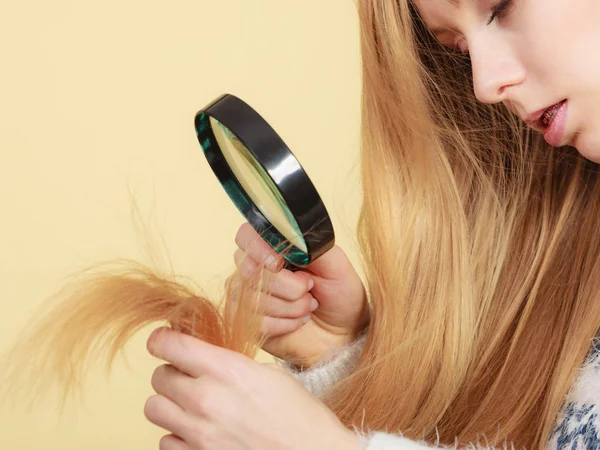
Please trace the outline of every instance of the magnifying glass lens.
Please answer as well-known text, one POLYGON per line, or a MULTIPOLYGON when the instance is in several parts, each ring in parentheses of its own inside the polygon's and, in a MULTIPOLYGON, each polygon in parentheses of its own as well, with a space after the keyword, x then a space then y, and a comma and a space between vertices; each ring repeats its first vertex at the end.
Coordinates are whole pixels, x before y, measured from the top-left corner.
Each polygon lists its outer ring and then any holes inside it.
POLYGON ((224 94, 196 113, 194 121, 197 138, 213 171, 234 204, 251 225, 272 248, 286 260, 285 268, 293 271, 308 267, 314 261, 334 246, 335 240, 333 226, 324 204, 315 187, 295 156, 274 129, 249 105, 239 98, 230 94, 224 94))
POLYGON ((210 117, 211 126, 218 144, 229 166, 240 184, 256 206, 270 223, 292 244, 305 253, 309 252, 307 246, 297 222, 270 176, 259 163, 247 147, 224 125, 215 118, 210 117))

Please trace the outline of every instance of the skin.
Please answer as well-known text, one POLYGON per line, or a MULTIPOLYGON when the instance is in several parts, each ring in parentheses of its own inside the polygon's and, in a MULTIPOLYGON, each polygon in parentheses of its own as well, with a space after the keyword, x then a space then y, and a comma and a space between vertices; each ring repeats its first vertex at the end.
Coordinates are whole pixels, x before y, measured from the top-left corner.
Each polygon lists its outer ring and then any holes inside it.
POLYGON ((358 436, 344 427, 330 410, 278 366, 261 364, 240 354, 232 352, 169 329, 162 328, 155 331, 148 340, 148 349, 151 354, 170 363, 158 367, 152 376, 152 385, 157 394, 148 399, 144 411, 147 420, 171 432, 160 440, 160 450, 282 450, 320 449, 359 450, 358 436))
POLYGON ((532 113, 550 106, 564 99, 568 99, 567 126, 563 145, 573 145, 584 157, 600 163, 600 43, 600 3, 595 0, 578 0, 571 2, 564 0, 514 0, 507 10, 488 25, 494 7, 499 4, 500 0, 457 0, 456 4, 448 0, 413 0, 429 30, 442 29, 435 35, 443 44, 463 52, 468 51, 472 62, 475 93, 480 101, 486 103, 502 103, 524 120, 532 113))
MULTIPOLYGON (((148 352, 168 363, 157 368, 152 376, 152 385, 156 394, 148 399, 144 411, 147 420, 171 433, 161 439, 159 449, 164 450, 291 450, 308 448, 318 450, 358 450, 360 446, 358 435, 344 427, 328 408, 279 366, 261 364, 238 353, 214 346, 179 332, 162 328, 155 331, 148 340, 148 352)), ((369 313, 363 284, 343 251, 336 246, 312 264, 309 271, 290 272, 282 269, 284 260, 247 224, 242 224, 236 236, 237 250, 234 257, 238 270, 227 282, 235 284, 239 277, 249 277, 259 264, 265 266, 267 283, 271 287, 260 295, 260 308, 264 315, 263 332, 269 337, 263 349, 297 366, 308 366, 328 358, 335 349, 352 342, 368 323, 369 313)))
POLYGON ((239 249, 233 254, 238 271, 227 281, 235 283, 237 277, 250 277, 265 260, 266 280, 260 300, 261 312, 265 315, 262 330, 268 338, 263 348, 266 352, 297 366, 309 367, 318 362, 328 358, 333 350, 353 342, 357 336, 368 324, 369 312, 364 287, 357 273, 341 248, 336 246, 312 263, 308 270, 293 272, 282 270, 283 260, 259 235, 249 224, 245 223, 240 228, 235 239, 239 249))

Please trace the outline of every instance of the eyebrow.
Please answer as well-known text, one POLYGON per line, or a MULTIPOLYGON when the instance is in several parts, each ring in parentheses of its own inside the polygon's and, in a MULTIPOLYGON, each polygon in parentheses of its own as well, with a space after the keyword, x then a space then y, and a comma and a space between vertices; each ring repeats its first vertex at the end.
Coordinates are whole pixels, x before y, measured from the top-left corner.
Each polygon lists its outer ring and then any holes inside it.
MULTIPOLYGON (((428 30, 434 35, 435 36, 436 36, 445 32, 452 32, 452 29, 451 29, 447 27, 435 27, 428 30)), ((447 2, 451 4, 456 7, 458 7, 461 0, 444 0, 447 2)))

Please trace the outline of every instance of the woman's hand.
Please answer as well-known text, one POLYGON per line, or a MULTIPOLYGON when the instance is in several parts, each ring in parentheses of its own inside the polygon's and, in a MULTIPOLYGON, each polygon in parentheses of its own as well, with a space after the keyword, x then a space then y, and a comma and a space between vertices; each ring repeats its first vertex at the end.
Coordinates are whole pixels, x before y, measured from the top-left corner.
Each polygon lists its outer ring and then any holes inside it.
POLYGON ((145 407, 145 415, 148 420, 172 433, 160 441, 160 450, 306 450, 357 450, 359 446, 357 435, 343 426, 335 415, 293 378, 279 367, 261 364, 240 354, 214 346, 190 336, 165 328, 154 331, 148 340, 148 349, 151 354, 170 363, 157 368, 152 378, 152 386, 158 394, 149 398, 145 407))
POLYGON ((337 348, 352 343, 369 322, 369 310, 364 287, 357 273, 342 250, 336 246, 320 257, 305 270, 294 272, 283 269, 283 258, 272 249, 247 222, 240 227, 235 240, 239 248, 235 253, 234 258, 238 270, 227 282, 235 281, 236 276, 250 278, 260 264, 264 263, 268 280, 260 300, 261 312, 265 315, 263 330, 267 339, 262 349, 297 366, 308 367, 327 358, 329 354, 337 348))

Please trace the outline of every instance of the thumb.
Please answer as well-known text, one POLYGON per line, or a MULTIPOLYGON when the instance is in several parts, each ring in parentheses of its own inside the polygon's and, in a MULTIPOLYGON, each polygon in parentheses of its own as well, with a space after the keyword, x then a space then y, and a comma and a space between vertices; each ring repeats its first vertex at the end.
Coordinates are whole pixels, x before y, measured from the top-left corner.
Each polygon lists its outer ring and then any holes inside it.
POLYGON ((299 281, 304 283, 307 288, 308 291, 310 291, 314 285, 314 282, 312 270, 312 266, 308 268, 310 270, 300 270, 293 272, 293 276, 299 281))
POLYGON ((339 246, 335 246, 311 263, 309 267, 310 271, 323 278, 332 280, 343 279, 347 277, 349 273, 355 271, 344 251, 339 246))

